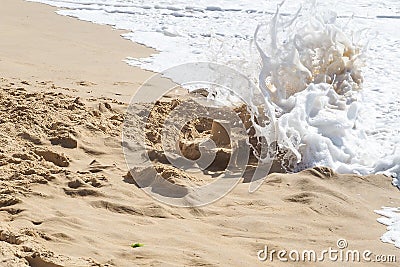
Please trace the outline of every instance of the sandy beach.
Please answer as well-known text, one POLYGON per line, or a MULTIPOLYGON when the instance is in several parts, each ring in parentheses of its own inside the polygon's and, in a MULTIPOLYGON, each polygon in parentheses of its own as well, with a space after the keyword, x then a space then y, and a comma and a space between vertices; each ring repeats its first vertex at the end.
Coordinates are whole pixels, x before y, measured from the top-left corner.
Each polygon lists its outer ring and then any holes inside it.
MULTIPOLYGON (((135 184, 126 165, 121 144, 121 133, 126 109, 133 94, 154 73, 129 66, 122 61, 127 57, 144 57, 157 51, 120 38, 122 32, 111 28, 57 15, 54 7, 18 0, 1 0, 0 17, 0 266, 343 266, 349 263, 336 262, 280 262, 275 255, 273 262, 259 260, 256 254, 267 246, 271 250, 325 250, 330 247, 337 249, 337 240, 346 239, 349 250, 370 250, 375 255, 399 255, 399 250, 391 244, 381 243, 380 238, 387 228, 376 221, 380 216, 373 211, 385 206, 400 206, 400 195, 397 188, 391 185, 391 178, 381 175, 358 176, 337 174, 325 167, 311 169, 295 174, 270 174, 257 192, 249 194, 247 183, 239 183, 233 191, 217 202, 198 208, 177 208, 156 201, 135 184), (145 246, 132 248, 136 242, 145 246)), ((166 163, 161 162, 160 172, 171 173, 176 182, 187 177, 166 163)), ((395 266, 395 263, 374 263, 370 266, 395 266)), ((158 89, 155 85, 149 88, 149 96, 158 89)), ((139 115, 132 123, 143 123, 139 115)), ((138 166, 142 157, 138 154, 138 166)))

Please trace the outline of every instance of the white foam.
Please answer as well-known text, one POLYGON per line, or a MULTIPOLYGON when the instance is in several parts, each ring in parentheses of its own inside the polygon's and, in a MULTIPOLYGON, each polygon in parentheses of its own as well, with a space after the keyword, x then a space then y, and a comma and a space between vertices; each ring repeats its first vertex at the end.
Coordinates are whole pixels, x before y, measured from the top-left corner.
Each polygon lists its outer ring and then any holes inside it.
POLYGON ((361 68, 363 64, 361 49, 360 45, 350 40, 351 34, 346 34, 341 25, 337 22, 335 13, 317 9, 313 6, 306 12, 299 11, 292 16, 284 17, 280 15, 279 9, 272 19, 265 24, 263 33, 260 25, 255 34, 255 41, 262 60, 262 65, 259 76, 259 84, 267 98, 278 106, 281 114, 277 119, 279 129, 278 142, 282 149, 287 151, 284 157, 290 170, 297 171, 317 165, 328 166, 339 172, 355 172, 364 174, 372 172, 373 166, 364 160, 366 153, 360 149, 362 143, 368 142, 364 129, 358 126, 358 114, 362 104, 357 101, 357 95, 362 83, 361 68))
POLYGON ((382 224, 387 226, 387 232, 382 235, 381 238, 382 242, 394 244, 397 248, 400 248, 400 208, 382 207, 382 209, 380 210, 375 210, 375 212, 383 217, 377 219, 378 222, 382 224))

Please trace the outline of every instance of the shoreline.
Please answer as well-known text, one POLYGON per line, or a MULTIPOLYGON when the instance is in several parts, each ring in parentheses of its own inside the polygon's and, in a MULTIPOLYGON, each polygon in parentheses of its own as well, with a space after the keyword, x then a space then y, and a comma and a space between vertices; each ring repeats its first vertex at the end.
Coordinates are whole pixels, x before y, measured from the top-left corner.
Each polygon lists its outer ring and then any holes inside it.
MULTIPOLYGON (((153 73, 130 66, 122 61, 126 56, 148 55, 152 50, 119 37, 121 32, 110 27, 81 21, 54 13, 55 8, 43 4, 12 0, 3 0, 0 12, 0 31, 5 41, 0 43, 0 142, 0 247, 2 254, 0 261, 8 266, 215 266, 264 266, 269 263, 257 260, 257 252, 267 246, 271 249, 312 249, 318 251, 336 246, 337 239, 345 238, 349 244, 349 249, 370 250, 376 254, 398 255, 398 249, 379 240, 386 228, 375 220, 381 216, 372 212, 384 206, 400 206, 400 196, 388 177, 381 175, 339 175, 326 168, 314 168, 294 174, 271 174, 256 192, 249 194, 248 184, 240 183, 227 195, 211 205, 199 208, 176 208, 157 202, 137 187, 129 176, 121 146, 121 127, 126 106, 133 92, 153 73), (143 247, 132 248, 133 243, 142 243, 143 247)), ((174 180, 182 178, 168 165, 162 165, 166 174, 175 174, 174 180)), ((273 266, 288 266, 287 262, 275 260, 273 266)), ((140 148, 135 155, 137 164, 141 164, 140 148)), ((319 266, 332 266, 336 263, 326 261, 319 266)), ((140 125, 142 117, 138 117, 134 125, 140 125)), ((381 263, 382 267, 394 265, 381 263)), ((304 265, 315 266, 313 262, 304 265)))
POLYGON ((63 87, 71 87, 76 90, 76 95, 83 97, 106 97, 129 103, 130 98, 141 84, 155 73, 128 65, 123 60, 127 57, 147 57, 156 51, 125 39, 119 36, 126 31, 117 30, 108 25, 99 25, 56 14, 57 8, 41 3, 9 0, 4 0, 2 3, 0 31, 3 37, 0 47, 0 72, 8 77, 17 77, 29 80, 53 80, 56 86, 63 87))

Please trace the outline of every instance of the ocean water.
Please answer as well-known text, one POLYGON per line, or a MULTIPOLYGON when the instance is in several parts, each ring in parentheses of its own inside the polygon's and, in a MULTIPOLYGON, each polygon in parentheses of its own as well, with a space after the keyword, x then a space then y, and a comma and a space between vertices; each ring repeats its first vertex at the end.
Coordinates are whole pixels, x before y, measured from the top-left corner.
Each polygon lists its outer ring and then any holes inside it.
MULTIPOLYGON (((131 65, 158 72, 188 62, 210 61, 234 67, 261 88, 267 102, 279 113, 274 119, 278 128, 278 142, 286 152, 285 159, 291 172, 318 165, 329 166, 338 172, 363 174, 384 173, 393 177, 393 185, 400 187, 400 147, 400 32, 397 26, 400 22, 400 0, 322 1, 316 5, 312 2, 286 1, 280 8, 278 17, 277 8, 281 1, 247 0, 237 1, 219 0, 177 1, 133 0, 29 0, 59 7, 57 13, 100 24, 106 24, 129 31, 123 37, 156 49, 158 53, 146 58, 135 59, 127 56, 126 62, 131 65)), ((394 219, 396 210, 381 213, 394 219)), ((394 226, 396 235, 400 236, 400 227, 394 226)), ((260 127, 258 135, 267 135, 260 127)), ((180 77, 170 77, 178 82, 180 77)), ((388 233, 382 240, 388 241, 388 233)))

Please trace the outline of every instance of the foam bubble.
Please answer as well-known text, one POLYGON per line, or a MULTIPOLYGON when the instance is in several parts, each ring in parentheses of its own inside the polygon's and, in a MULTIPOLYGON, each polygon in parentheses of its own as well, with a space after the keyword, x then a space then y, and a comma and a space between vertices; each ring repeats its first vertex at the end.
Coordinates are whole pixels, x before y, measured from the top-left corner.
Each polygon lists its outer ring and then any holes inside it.
POLYGON ((387 226, 387 232, 382 235, 381 237, 381 241, 385 243, 389 243, 393 244, 398 248, 400 248, 400 208, 382 207, 382 209, 380 210, 374 210, 376 211, 374 212, 384 217, 382 217, 378 218, 377 221, 382 224, 387 226))

